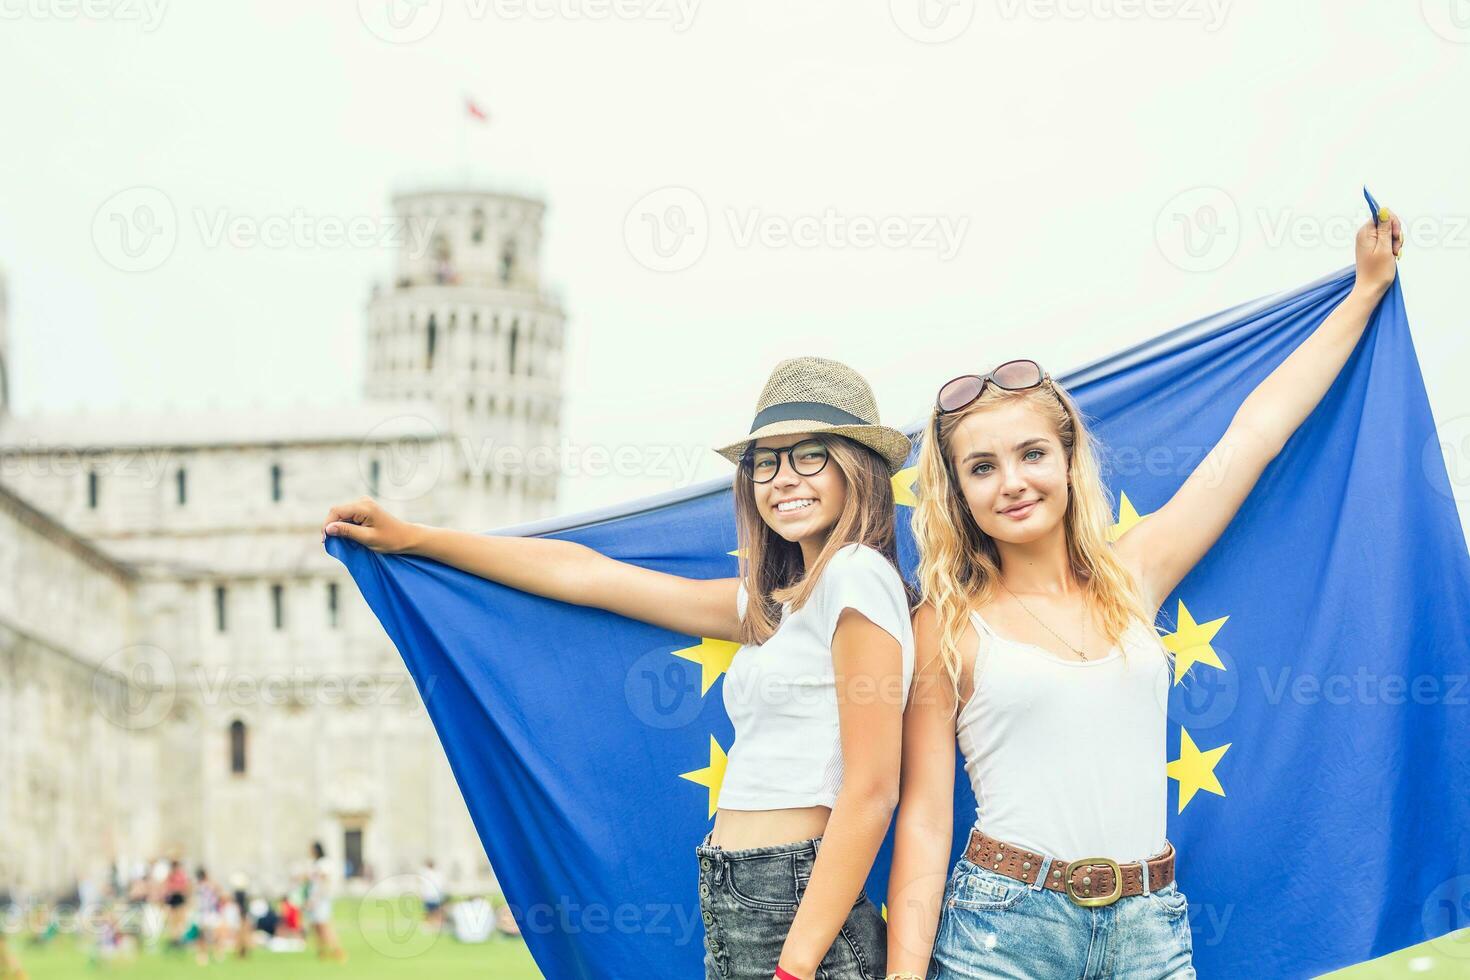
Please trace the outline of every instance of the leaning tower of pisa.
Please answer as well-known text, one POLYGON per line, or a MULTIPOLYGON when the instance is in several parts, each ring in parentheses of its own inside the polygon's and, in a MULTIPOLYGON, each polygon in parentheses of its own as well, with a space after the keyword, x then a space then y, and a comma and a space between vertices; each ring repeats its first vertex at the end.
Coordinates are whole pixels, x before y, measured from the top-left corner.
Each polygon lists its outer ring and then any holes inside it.
POLYGON ((479 530, 547 515, 553 511, 557 484, 555 448, 559 445, 564 315, 543 285, 540 266, 543 202, 528 197, 482 190, 437 189, 396 194, 393 203, 401 232, 393 281, 375 287, 367 312, 365 392, 368 399, 431 403, 451 434, 435 486, 436 510, 452 514, 457 526, 479 530))

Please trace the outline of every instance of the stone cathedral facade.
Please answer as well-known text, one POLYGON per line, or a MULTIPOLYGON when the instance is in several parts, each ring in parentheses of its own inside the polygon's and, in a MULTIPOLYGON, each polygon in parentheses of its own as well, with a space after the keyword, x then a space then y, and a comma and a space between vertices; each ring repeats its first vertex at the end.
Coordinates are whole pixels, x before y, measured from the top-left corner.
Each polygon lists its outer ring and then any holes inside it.
POLYGON ((323 550, 318 529, 329 505, 368 493, 408 520, 481 530, 547 516, 555 509, 556 475, 518 464, 518 451, 559 443, 564 317, 539 272, 543 203, 512 194, 448 188, 399 194, 393 204, 406 233, 391 280, 374 286, 365 315, 365 388, 363 401, 328 410, 233 410, 143 415, 17 416, 10 410, 13 375, 3 289, 0 283, 0 887, 17 898, 55 899, 84 876, 99 881, 110 865, 169 855, 206 866, 219 879, 243 871, 264 889, 280 889, 319 839, 347 878, 390 883, 431 857, 457 890, 493 888, 494 877, 420 698, 393 647, 343 568, 323 550))

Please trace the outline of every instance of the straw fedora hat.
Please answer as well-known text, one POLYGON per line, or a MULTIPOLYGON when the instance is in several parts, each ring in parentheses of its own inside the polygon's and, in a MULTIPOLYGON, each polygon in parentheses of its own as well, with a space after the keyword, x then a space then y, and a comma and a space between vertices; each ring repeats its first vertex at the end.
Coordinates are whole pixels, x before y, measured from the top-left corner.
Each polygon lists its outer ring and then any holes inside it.
POLYGON ((816 357, 800 357, 783 360, 775 366, 759 397, 748 435, 715 451, 737 465, 751 443, 760 438, 808 432, 841 435, 870 447, 887 461, 891 474, 902 468, 911 451, 911 441, 903 432, 880 424, 876 402, 870 385, 859 373, 837 361, 816 357))

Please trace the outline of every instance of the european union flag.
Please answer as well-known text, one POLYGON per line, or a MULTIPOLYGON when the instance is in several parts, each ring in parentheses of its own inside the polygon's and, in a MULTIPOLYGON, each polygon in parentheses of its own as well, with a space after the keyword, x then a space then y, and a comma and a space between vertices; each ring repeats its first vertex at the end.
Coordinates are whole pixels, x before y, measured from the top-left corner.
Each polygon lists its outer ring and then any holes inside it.
MULTIPOLYGON (((1180 848, 1179 878, 1190 901, 1196 963, 1200 976, 1310 976, 1413 944, 1470 923, 1470 640, 1470 559, 1396 282, 1330 391, 1269 468, 1222 538, 1165 603, 1160 618, 1179 669, 1169 706, 1170 837, 1180 848)), ((513 591, 426 559, 383 556, 335 536, 326 548, 345 563, 417 682, 490 859, 538 965, 549 978, 700 977, 703 939, 693 850, 710 825, 731 740, 719 685, 736 647, 513 591)), ((1062 377, 1102 438, 1119 534, 1167 501, 1225 430, 1238 404, 1344 299, 1354 280, 1350 269, 1293 292, 1229 310, 1062 377)), ((573 539, 620 560, 690 577, 734 576, 736 541, 728 479, 624 507, 500 532, 573 539)), ((955 853, 973 820, 974 803, 962 773, 957 781, 955 853)), ((886 845, 869 881, 869 894, 883 902, 888 864, 886 845)), ((913 469, 894 477, 901 509, 914 503, 913 469)), ((915 552, 902 512, 901 562, 911 578, 915 552)))

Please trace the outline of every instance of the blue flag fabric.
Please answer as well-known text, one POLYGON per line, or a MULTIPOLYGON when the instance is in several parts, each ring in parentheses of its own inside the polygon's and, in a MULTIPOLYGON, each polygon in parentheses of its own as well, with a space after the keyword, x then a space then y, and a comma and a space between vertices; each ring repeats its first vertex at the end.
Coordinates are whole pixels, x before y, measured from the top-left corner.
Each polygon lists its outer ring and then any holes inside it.
MULTIPOLYGON (((1179 848, 1179 886, 1189 897, 1196 964, 1201 977, 1311 976, 1445 934, 1470 918, 1470 692, 1467 686, 1470 560, 1407 324, 1400 286, 1395 282, 1330 391, 1266 472, 1222 538, 1165 603, 1159 622, 1179 662, 1168 708, 1169 835, 1179 848)), ((428 560, 383 556, 334 536, 326 548, 345 563, 417 683, 483 842, 535 960, 548 978, 700 977, 703 951, 694 849, 709 828, 731 733, 719 693, 733 646, 514 591, 428 560)), ((1062 377, 1101 437, 1120 533, 1166 502, 1223 433, 1240 402, 1346 297, 1354 279, 1350 269, 1301 289, 1220 313, 1062 377)), ((506 531, 575 540, 620 560, 690 577, 734 576, 736 541, 728 479, 623 507, 506 531)), ((912 578, 916 555, 908 527, 913 469, 897 476, 903 571, 912 578)), ((962 773, 957 781, 955 854, 973 821, 975 804, 962 773)), ((876 902, 884 901, 891 833, 867 885, 876 902)))

